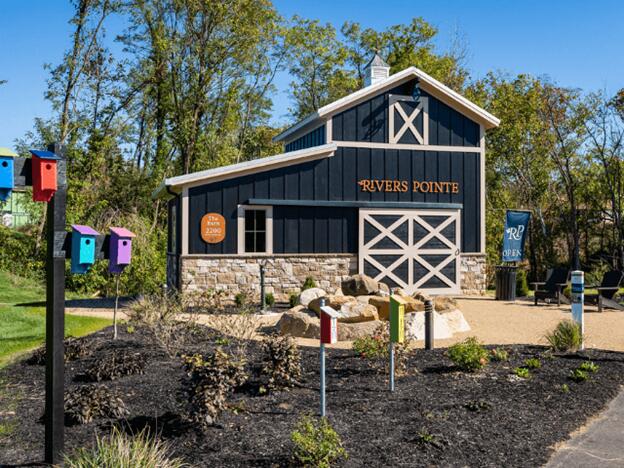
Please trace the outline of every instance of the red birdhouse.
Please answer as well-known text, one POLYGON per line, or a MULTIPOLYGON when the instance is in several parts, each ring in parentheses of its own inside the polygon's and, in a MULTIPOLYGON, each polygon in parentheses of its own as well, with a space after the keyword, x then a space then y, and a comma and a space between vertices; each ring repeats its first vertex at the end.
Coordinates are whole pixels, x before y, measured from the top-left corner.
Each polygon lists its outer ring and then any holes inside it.
POLYGON ((321 309, 320 319, 321 331, 320 335, 321 343, 328 344, 333 344, 338 341, 337 337, 338 333, 337 326, 337 320, 339 316, 338 312, 329 306, 323 306, 321 309))
POLYGON ((52 152, 48 151, 30 150, 32 157, 32 175, 33 201, 49 202, 57 189, 57 160, 62 159, 52 152))

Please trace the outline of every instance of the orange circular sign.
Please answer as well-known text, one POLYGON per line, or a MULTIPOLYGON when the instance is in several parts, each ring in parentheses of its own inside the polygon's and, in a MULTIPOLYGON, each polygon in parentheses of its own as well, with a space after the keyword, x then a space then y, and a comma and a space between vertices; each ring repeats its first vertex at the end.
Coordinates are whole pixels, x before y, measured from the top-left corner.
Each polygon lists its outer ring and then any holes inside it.
POLYGON ((201 236, 204 241, 208 243, 218 243, 224 240, 226 233, 226 229, 225 220, 223 216, 217 213, 206 213, 201 220, 201 236))

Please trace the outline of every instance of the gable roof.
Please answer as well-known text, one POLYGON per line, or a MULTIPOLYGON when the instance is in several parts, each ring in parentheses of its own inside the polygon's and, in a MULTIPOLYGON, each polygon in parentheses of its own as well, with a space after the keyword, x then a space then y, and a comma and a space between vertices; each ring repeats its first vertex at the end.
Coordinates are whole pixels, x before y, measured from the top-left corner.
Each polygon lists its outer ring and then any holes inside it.
POLYGON ((487 129, 497 127, 501 121, 496 117, 416 67, 410 67, 394 74, 384 80, 361 89, 327 105, 322 107, 302 120, 285 130, 274 138, 274 141, 290 140, 299 133, 317 126, 325 122, 332 116, 373 97, 411 79, 418 78, 421 88, 436 98, 482 125, 487 129))
POLYGON ((274 169, 304 162, 332 156, 337 148, 336 144, 325 144, 304 149, 238 163, 165 179, 161 185, 152 193, 152 198, 157 198, 172 190, 178 193, 184 186, 193 186, 242 176, 253 172, 257 172, 274 169))

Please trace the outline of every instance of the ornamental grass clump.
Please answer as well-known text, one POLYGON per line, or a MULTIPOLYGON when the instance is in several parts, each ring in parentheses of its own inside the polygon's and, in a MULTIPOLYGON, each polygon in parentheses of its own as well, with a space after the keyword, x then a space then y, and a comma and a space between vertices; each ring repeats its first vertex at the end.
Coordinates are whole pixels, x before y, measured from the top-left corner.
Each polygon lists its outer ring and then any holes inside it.
POLYGON ((188 466, 181 459, 169 457, 170 447, 155 437, 151 437, 148 431, 144 430, 135 435, 129 435, 121 431, 115 426, 108 436, 97 437, 95 447, 90 449, 80 448, 71 454, 64 457, 64 466, 68 468, 98 468, 102 467, 129 468, 180 468, 188 466))
POLYGON ((552 332, 546 335, 546 339, 554 351, 561 352, 572 352, 576 351, 581 347, 583 339, 580 325, 571 320, 562 320, 555 328, 552 332))
POLYGON ((143 374, 145 365, 145 357, 139 353, 133 353, 125 350, 106 353, 103 357, 98 359, 89 366, 85 372, 85 377, 90 381, 96 382, 108 380, 114 380, 123 376, 137 374, 143 374))
POLYGON ((65 419, 68 424, 85 424, 99 418, 123 418, 129 414, 123 401, 116 393, 104 386, 92 385, 85 385, 71 389, 65 393, 64 401, 65 415, 65 419))
POLYGON ((183 356, 183 362, 187 375, 187 379, 184 383, 184 390, 188 400, 189 419, 205 427, 214 423, 222 411, 226 410, 228 396, 248 379, 245 360, 240 356, 234 356, 227 353, 218 347, 213 353, 205 357, 199 354, 195 354, 191 356, 183 356))
POLYGON ((262 372, 268 377, 268 388, 272 390, 282 388, 292 387, 301 378, 301 356, 295 340, 289 336, 270 335, 263 341, 264 361, 262 372))
POLYGON ((476 337, 469 337, 463 341, 452 346, 447 350, 447 355, 461 370, 469 372, 475 372, 483 368, 488 362, 488 352, 479 342, 476 337))
POLYGON ((330 468, 335 461, 348 458, 347 452, 343 447, 340 437, 332 427, 326 418, 315 419, 308 416, 304 416, 299 421, 296 428, 291 434, 291 439, 294 445, 293 457, 298 466, 322 468, 330 468))

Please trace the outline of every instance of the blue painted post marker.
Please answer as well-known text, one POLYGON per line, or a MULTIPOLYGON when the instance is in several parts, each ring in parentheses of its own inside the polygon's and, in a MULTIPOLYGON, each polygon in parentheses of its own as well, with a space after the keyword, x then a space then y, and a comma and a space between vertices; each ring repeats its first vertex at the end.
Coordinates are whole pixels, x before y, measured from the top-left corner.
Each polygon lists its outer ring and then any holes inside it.
POLYGON ((584 304, 584 271, 576 270, 571 273, 571 311, 573 320, 580 326, 581 334, 581 345, 580 350, 584 349, 584 304))

